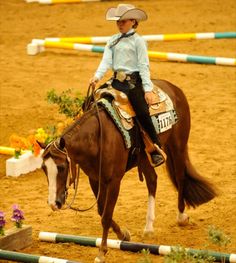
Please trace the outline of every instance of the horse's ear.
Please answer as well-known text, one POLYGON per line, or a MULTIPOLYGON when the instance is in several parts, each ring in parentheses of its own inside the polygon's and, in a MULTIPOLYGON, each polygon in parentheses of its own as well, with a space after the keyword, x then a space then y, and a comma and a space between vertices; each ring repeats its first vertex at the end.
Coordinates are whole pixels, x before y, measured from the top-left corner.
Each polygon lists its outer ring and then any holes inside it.
POLYGON ((59 147, 62 151, 65 147, 65 141, 63 137, 62 136, 59 140, 59 147))
POLYGON ((45 149, 47 145, 44 143, 40 142, 36 140, 36 141, 42 149, 45 149))

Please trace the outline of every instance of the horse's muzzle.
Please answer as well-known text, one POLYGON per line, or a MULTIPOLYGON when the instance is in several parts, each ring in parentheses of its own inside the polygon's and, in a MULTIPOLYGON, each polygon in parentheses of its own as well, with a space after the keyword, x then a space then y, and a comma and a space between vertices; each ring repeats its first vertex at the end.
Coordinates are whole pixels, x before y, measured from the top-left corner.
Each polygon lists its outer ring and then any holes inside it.
POLYGON ((53 211, 60 210, 63 206, 65 204, 65 200, 66 194, 61 195, 63 196, 57 198, 54 203, 55 204, 49 204, 53 211))
POLYGON ((61 209, 62 205, 62 204, 58 199, 56 202, 56 207, 57 205, 58 209, 61 209))
POLYGON ((51 209, 54 211, 56 211, 60 209, 57 205, 58 204, 50 204, 51 209))

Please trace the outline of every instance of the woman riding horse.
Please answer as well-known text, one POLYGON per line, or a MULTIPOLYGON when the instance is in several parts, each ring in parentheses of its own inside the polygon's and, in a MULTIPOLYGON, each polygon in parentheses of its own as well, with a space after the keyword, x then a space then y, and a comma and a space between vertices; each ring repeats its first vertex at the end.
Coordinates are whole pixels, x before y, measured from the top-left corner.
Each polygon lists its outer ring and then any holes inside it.
POLYGON ((135 112, 138 120, 141 125, 146 131, 150 138, 153 144, 150 161, 153 166, 158 166, 165 162, 166 156, 161 148, 161 144, 154 127, 153 123, 149 114, 149 105, 153 104, 155 97, 153 90, 153 84, 150 79, 149 62, 148 54, 146 44, 143 38, 135 32, 139 21, 143 21, 147 19, 147 15, 143 10, 139 9, 132 5, 124 4, 120 4, 115 8, 111 8, 107 10, 106 17, 107 20, 117 21, 117 26, 120 32, 121 33, 113 35, 106 45, 102 60, 94 76, 90 79, 90 83, 94 88, 97 83, 104 75, 110 67, 114 72, 111 85, 116 89, 126 93, 135 112))

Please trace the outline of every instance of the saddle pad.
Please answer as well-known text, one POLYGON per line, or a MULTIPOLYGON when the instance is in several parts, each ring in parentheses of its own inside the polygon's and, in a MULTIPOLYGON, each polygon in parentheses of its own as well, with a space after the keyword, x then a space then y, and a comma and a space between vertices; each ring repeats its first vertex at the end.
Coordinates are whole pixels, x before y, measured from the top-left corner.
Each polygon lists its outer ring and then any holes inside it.
POLYGON ((122 135, 127 149, 131 148, 131 137, 129 133, 123 126, 121 123, 120 118, 117 113, 114 109, 111 102, 105 98, 103 98, 98 101, 98 104, 102 105, 113 120, 121 134, 122 135))

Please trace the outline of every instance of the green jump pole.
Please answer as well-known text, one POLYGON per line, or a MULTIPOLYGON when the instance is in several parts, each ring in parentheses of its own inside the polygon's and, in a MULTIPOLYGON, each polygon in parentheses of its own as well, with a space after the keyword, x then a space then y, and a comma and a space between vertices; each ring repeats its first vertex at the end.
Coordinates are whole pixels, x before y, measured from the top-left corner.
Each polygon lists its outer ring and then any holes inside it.
MULTIPOLYGON (((107 246, 110 248, 114 248, 119 249, 125 251, 138 252, 144 249, 149 250, 151 254, 160 255, 165 255, 169 254, 172 250, 177 248, 175 246, 155 245, 151 244, 137 243, 117 240, 107 239, 107 246)), ((81 245, 86 246, 99 247, 102 239, 93 237, 79 236, 62 234, 47 232, 40 232, 39 237, 40 240, 43 241, 59 243, 59 242, 63 243, 72 242, 81 245)), ((230 254, 217 252, 206 250, 199 250, 187 248, 187 253, 192 254, 202 254, 214 257, 216 263, 222 261, 226 263, 236 262, 236 254, 230 254)))
POLYGON ((56 263, 82 263, 80 262, 67 260, 63 259, 48 257, 44 256, 40 256, 29 254, 22 253, 10 251, 8 250, 1 250, 0 248, 0 259, 6 260, 17 261, 15 262, 41 263, 47 263, 51 262, 56 263))

